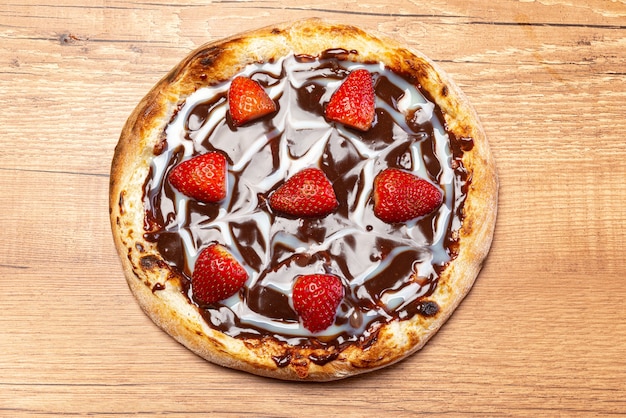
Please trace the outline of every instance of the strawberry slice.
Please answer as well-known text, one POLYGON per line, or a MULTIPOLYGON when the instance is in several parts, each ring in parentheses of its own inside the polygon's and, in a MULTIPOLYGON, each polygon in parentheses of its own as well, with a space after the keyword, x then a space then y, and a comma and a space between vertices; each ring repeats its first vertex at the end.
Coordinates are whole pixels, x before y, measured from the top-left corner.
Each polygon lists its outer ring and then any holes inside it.
POLYGON ((322 170, 315 168, 308 168, 297 173, 290 178, 270 195, 269 204, 272 210, 288 215, 299 217, 322 217, 327 215, 334 211, 339 205, 332 185, 322 170))
POLYGON ((196 261, 192 277, 192 290, 195 300, 203 304, 211 304, 227 298, 237 293, 247 280, 248 275, 245 269, 223 245, 219 244, 211 244, 201 252, 196 261))
POLYGON ((232 82, 228 92, 228 99, 230 115, 235 126, 240 126, 248 122, 276 111, 276 104, 268 95, 259 83, 247 77, 241 76, 237 76, 232 82))
POLYGON ((296 280, 293 287, 293 305, 296 312, 299 316, 304 327, 313 333, 322 331, 330 326, 334 323, 337 308, 344 296, 344 289, 340 279, 336 276, 328 274, 300 275, 296 280))
POLYGON ((192 198, 203 202, 214 203, 221 201, 226 197, 226 185, 227 161, 224 155, 218 152, 209 152, 184 161, 176 166, 171 172, 168 177, 170 183, 182 193, 192 198))
POLYGON ((409 172, 393 168, 384 170, 375 177, 374 184, 374 191, 373 195, 374 205, 374 212, 377 217, 386 223, 405 222, 414 218, 425 215, 435 210, 442 202, 442 192, 435 186, 429 182, 409 172))
POLYGON ((331 121, 335 121, 362 131, 367 131, 371 126, 373 122, 375 114, 375 96, 372 77, 368 70, 362 69, 352 71, 332 96, 325 110, 326 117, 331 121))

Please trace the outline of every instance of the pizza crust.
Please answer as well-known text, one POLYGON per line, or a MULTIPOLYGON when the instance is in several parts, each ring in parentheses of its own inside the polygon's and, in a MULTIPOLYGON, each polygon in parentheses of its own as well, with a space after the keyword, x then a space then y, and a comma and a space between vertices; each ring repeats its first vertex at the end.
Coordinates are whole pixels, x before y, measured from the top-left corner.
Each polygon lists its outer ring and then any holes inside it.
POLYGON ((144 311, 155 323, 191 351, 216 364, 257 374, 281 379, 323 381, 334 380, 374 370, 396 362, 418 350, 435 334, 470 290, 481 268, 491 244, 496 218, 498 184, 495 166, 486 138, 477 116, 465 97, 445 73, 426 57, 380 34, 317 19, 309 19, 276 25, 201 46, 174 68, 141 100, 123 128, 112 162, 110 181, 110 217, 114 239, 129 287, 144 311), (290 346, 270 338, 245 340, 230 337, 209 327, 181 290, 181 277, 165 263, 154 245, 143 238, 144 226, 143 187, 155 149, 162 140, 162 133, 183 100, 202 85, 228 80, 249 64, 266 61, 292 53, 318 55, 324 51, 339 48, 359 52, 350 59, 381 61, 396 72, 413 74, 441 109, 449 130, 459 138, 472 138, 474 147, 463 155, 463 163, 470 175, 471 181, 464 207, 464 221, 459 233, 459 253, 440 276, 437 288, 430 298, 439 305, 439 312, 430 318, 416 315, 410 320, 392 322, 383 326, 367 346, 353 345, 340 352, 290 346), (310 361, 311 356, 327 361, 310 361), (280 360, 289 364, 279 367, 280 360))

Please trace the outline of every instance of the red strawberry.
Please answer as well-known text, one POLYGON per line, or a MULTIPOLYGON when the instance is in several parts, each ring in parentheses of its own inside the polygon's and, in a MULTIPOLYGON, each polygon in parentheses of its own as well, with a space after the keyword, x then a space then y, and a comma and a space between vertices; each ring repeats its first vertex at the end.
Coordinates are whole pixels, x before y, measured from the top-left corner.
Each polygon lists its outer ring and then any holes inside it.
POLYGON ((181 163, 172 170, 168 177, 171 184, 182 193, 192 198, 200 201, 214 203, 223 200, 226 196, 226 180, 227 162, 225 156, 218 152, 210 152, 192 158, 181 163))
POLYGON ((375 114, 375 96, 372 77, 370 73, 364 69, 357 69, 350 73, 331 98, 325 110, 326 118, 360 130, 365 131, 369 129, 373 122, 375 114))
POLYGON ((308 168, 297 173, 290 178, 270 195, 269 202, 271 208, 275 211, 285 214, 300 217, 320 217, 328 215, 338 207, 338 202, 331 183, 321 169, 315 168, 308 168))
POLYGON ((314 333, 324 330, 334 323, 337 308, 344 296, 344 289, 340 279, 336 276, 327 274, 316 274, 300 276, 296 279, 293 289, 293 305, 305 328, 314 333))
POLYGON ((248 275, 245 269, 224 246, 217 244, 211 244, 201 252, 196 261, 192 277, 192 289, 194 298, 199 302, 205 304, 209 304, 217 302, 227 298, 237 293, 247 280, 248 275))
POLYGON ((276 104, 268 95, 259 83, 247 77, 241 76, 237 76, 232 82, 228 92, 229 111, 234 124, 238 126, 276 111, 276 104))
POLYGON ((389 168, 378 174, 374 181, 374 212, 377 217, 386 223, 404 222, 414 218, 428 214, 437 208, 442 202, 442 192, 431 183, 409 172, 393 168, 389 168))

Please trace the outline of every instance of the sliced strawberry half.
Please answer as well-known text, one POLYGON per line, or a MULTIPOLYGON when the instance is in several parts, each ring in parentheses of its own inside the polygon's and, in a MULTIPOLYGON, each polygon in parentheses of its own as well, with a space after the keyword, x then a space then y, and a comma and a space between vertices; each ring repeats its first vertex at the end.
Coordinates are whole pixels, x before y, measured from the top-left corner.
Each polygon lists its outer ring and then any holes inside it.
POLYGON ((317 333, 326 329, 334 323, 337 309, 344 296, 344 289, 341 280, 336 276, 328 274, 300 275, 296 280, 293 287, 293 306, 301 321, 304 327, 313 333, 317 333))
POLYGON ((221 201, 226 197, 227 189, 226 178, 227 180, 227 161, 224 155, 219 152, 209 152, 184 161, 176 166, 171 172, 168 177, 170 183, 182 193, 192 198, 203 202, 214 203, 221 201))
POLYGON ((270 195, 269 202, 270 207, 275 211, 280 213, 297 217, 323 217, 333 212, 339 205, 337 198, 332 185, 322 170, 315 168, 308 168, 297 173, 290 178, 270 195))
POLYGON ((232 82, 228 92, 228 99, 230 116, 235 126, 240 126, 246 123, 274 112, 277 108, 275 103, 269 96, 259 83, 247 77, 241 76, 237 76, 232 82))
POLYGON ((374 213, 378 218, 387 223, 405 222, 414 218, 428 214, 436 209, 442 202, 442 192, 435 186, 429 182, 409 172, 393 168, 384 170, 375 177, 373 197, 374 203, 374 213))
POLYGON ((211 244, 201 252, 196 261, 192 277, 192 292, 195 300, 203 304, 211 304, 225 299, 233 295, 239 291, 245 283, 248 277, 246 270, 225 247, 220 244, 211 244))
POLYGON ((372 77, 370 73, 365 69, 358 69, 351 72, 332 96, 325 110, 325 114, 328 119, 366 132, 372 125, 375 114, 375 95, 372 77))

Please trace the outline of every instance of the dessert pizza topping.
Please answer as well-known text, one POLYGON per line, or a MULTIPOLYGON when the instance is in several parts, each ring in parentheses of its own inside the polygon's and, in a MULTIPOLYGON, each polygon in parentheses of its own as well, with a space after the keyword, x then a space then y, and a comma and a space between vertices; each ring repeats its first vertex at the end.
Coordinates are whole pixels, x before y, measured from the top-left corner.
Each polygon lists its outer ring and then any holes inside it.
POLYGON ((373 122, 375 114, 375 95, 372 77, 368 70, 364 69, 357 69, 352 71, 332 96, 325 110, 325 114, 328 119, 366 132, 371 126, 373 122))
POLYGON ((171 172, 168 178, 170 183, 183 194, 199 201, 210 203, 215 203, 223 200, 226 196, 226 182, 227 162, 225 156, 218 152, 209 152, 184 161, 175 167, 171 172))
POLYGON ((245 269, 223 245, 212 243, 201 252, 196 261, 192 278, 192 288, 194 297, 200 304, 212 304, 228 298, 238 292, 247 280, 248 276, 245 269))
POLYGON ((167 147, 151 161, 151 175, 144 184, 144 202, 148 216, 156 227, 146 231, 145 238, 154 243, 168 264, 180 274, 183 293, 197 286, 190 278, 197 275, 199 253, 210 242, 220 242, 247 272, 248 277, 239 293, 198 309, 208 325, 234 338, 271 338, 294 345, 310 345, 311 332, 294 302, 294 278, 320 272, 340 278, 344 295, 334 311, 332 324, 313 333, 319 344, 339 347, 370 340, 378 325, 424 315, 421 308, 436 289, 440 273, 454 256, 455 231, 461 224, 467 178, 455 137, 447 132, 438 108, 426 98, 415 81, 393 72, 380 63, 359 63, 343 60, 346 51, 324 53, 318 57, 291 55, 275 61, 252 64, 241 70, 241 76, 259 81, 276 105, 276 112, 259 123, 247 124, 243 129, 233 129, 227 115, 233 102, 225 100, 234 90, 229 80, 201 88, 187 97, 166 128, 167 147), (178 159, 216 152, 228 158, 228 192, 225 199, 214 205, 199 205, 158 181, 178 159), (434 185, 440 199, 426 215, 413 211, 408 221, 388 223, 375 214, 374 182, 378 174, 392 169, 408 173, 434 185), (350 86, 347 77, 375 79, 374 98, 360 99, 375 106, 375 120, 367 131, 345 128, 343 123, 329 123, 328 102, 350 86), (292 203, 308 195, 297 190, 305 183, 314 185, 315 198, 292 203), (419 113, 419 118, 406 117, 419 113))
POLYGON ((281 212, 285 214, 300 217, 322 217, 327 215, 334 211, 338 206, 338 202, 334 191, 330 182, 322 170, 315 168, 308 168, 297 173, 290 178, 270 195, 269 204, 274 211, 281 212))
POLYGON ((343 298, 344 293, 344 289, 340 279, 336 276, 327 274, 302 275, 296 279, 293 290, 293 305, 295 310, 298 314, 305 328, 314 333, 324 330, 333 324, 338 306, 343 298))
POLYGON ((228 94, 229 111, 234 125, 239 126, 269 114, 276 110, 276 105, 259 83, 247 77, 239 76, 232 81, 228 94))
POLYGON ((374 212, 377 217, 388 223, 404 222, 433 212, 442 202, 442 192, 431 183, 409 172, 393 168, 387 168, 377 175, 374 181, 373 199, 374 203, 374 212))

